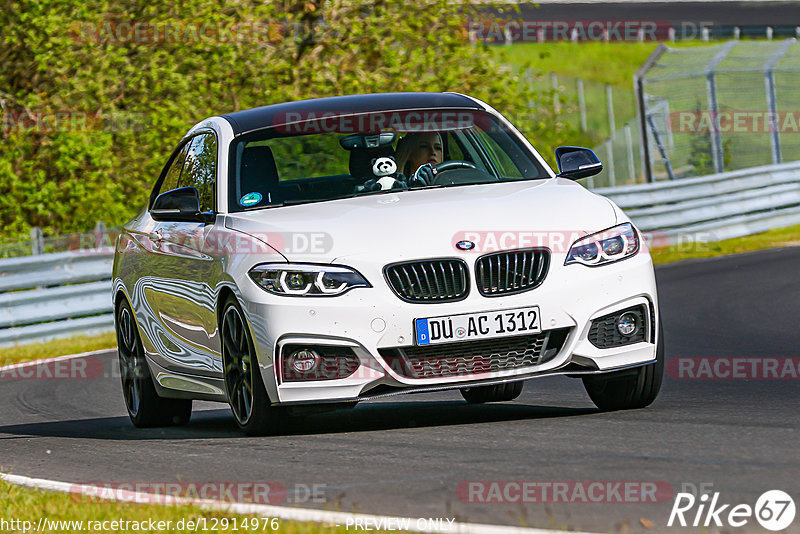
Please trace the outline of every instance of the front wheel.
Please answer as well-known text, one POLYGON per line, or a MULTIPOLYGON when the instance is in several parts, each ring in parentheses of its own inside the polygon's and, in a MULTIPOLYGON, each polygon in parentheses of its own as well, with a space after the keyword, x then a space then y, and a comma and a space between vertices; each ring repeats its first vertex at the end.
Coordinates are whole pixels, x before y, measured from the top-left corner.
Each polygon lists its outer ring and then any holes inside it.
POLYGON ((132 311, 127 301, 122 301, 117 309, 115 325, 118 347, 120 371, 124 398, 128 414, 134 426, 142 428, 181 425, 187 424, 191 416, 192 400, 162 398, 157 393, 154 386, 132 311))
POLYGON ((271 405, 265 389, 259 368, 253 342, 240 307, 235 298, 229 297, 224 306, 221 323, 222 355, 224 371, 224 381, 227 398, 236 421, 241 430, 248 435, 264 435, 275 431, 281 426, 286 416, 285 410, 271 405))
POLYGON ((590 398, 598 408, 606 411, 643 408, 649 405, 656 399, 661 387, 664 368, 664 348, 663 329, 659 323, 655 362, 629 371, 623 371, 596 376, 588 376, 583 378, 584 386, 590 398))
POLYGON ((460 390, 463 397, 469 404, 480 404, 490 402, 502 402, 514 400, 521 394, 524 384, 522 381, 494 385, 465 388, 460 390))

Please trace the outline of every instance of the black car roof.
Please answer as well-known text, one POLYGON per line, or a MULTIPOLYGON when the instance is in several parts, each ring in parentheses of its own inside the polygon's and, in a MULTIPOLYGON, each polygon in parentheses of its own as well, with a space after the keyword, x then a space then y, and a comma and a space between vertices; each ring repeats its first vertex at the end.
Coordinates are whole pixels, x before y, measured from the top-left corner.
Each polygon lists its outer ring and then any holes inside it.
POLYGON ((345 114, 418 109, 430 109, 443 108, 447 109, 460 108, 481 109, 476 102, 462 95, 450 93, 407 92, 409 93, 386 93, 329 97, 296 101, 271 105, 234 112, 222 115, 231 125, 235 135, 269 127, 287 124, 286 116, 290 113, 295 114, 314 113, 318 116, 323 113, 345 114))

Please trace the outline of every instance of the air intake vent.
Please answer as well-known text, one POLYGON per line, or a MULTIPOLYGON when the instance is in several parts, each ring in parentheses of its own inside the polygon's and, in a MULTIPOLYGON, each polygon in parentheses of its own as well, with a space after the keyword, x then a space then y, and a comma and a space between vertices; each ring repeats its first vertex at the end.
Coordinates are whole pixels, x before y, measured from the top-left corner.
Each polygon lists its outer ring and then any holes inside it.
POLYGON ((546 277, 549 265, 549 251, 545 249, 532 249, 526 250, 506 251, 484 255, 476 261, 476 280, 480 293, 485 296, 497 296, 522 292, 530 290, 540 285, 546 277))
POLYGON ((385 276, 392 290, 404 301, 415 303, 433 303, 463 300, 469 293, 469 277, 467 265, 464 261, 457 259, 433 259, 399 263, 390 265, 385 268, 385 276))
POLYGON ((531 367, 545 363, 556 357, 563 347, 570 329, 563 328, 543 332, 539 334, 434 345, 402 347, 387 349, 379 349, 380 354, 395 372, 407 378, 430 378, 478 375, 498 371, 531 367))

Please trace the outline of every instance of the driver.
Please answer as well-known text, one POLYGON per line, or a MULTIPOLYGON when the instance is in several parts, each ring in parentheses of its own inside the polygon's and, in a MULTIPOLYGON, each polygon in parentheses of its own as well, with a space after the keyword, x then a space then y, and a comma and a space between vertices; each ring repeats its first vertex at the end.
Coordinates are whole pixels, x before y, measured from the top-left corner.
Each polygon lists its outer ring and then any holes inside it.
POLYGON ((435 174, 434 166, 440 164, 443 159, 443 146, 440 134, 436 132, 421 132, 419 133, 409 133, 398 142, 396 153, 398 168, 405 176, 409 176, 409 185, 423 186, 432 184, 435 174))

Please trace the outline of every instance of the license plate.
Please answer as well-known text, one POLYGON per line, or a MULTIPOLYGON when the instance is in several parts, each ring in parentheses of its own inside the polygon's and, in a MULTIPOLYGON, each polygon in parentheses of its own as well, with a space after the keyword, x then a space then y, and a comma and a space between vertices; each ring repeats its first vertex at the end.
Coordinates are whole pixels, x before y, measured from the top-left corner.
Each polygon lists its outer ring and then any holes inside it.
POLYGON ((425 345, 494 338, 522 334, 532 334, 541 332, 541 325, 538 306, 533 306, 514 309, 417 319, 415 321, 415 336, 417 345, 425 345))

